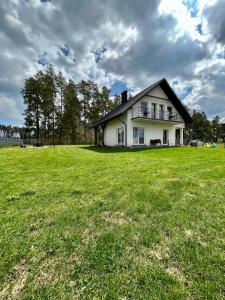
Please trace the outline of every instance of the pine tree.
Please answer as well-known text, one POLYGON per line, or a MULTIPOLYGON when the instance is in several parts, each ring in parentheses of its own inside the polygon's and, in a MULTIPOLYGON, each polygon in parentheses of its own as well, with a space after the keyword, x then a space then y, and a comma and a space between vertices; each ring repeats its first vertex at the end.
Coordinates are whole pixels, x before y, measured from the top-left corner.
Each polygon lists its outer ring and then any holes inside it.
POLYGON ((27 79, 26 78, 24 87, 22 91, 23 99, 24 97, 24 102, 27 107, 25 111, 25 115, 26 121, 27 123, 29 119, 29 125, 34 125, 35 129, 37 142, 41 141, 40 140, 40 126, 41 112, 42 106, 40 92, 40 82, 35 78, 31 77, 27 79))
POLYGON ((69 83, 65 86, 64 93, 64 103, 65 101, 64 108, 63 120, 64 124, 67 138, 67 142, 70 138, 70 141, 75 145, 78 141, 78 133, 80 121, 80 104, 77 93, 77 87, 73 81, 69 79, 69 83))
POLYGON ((63 76, 61 72, 60 71, 56 78, 56 82, 58 95, 57 114, 57 120, 59 131, 59 140, 61 145, 62 143, 62 136, 64 127, 63 124, 63 116, 65 101, 65 97, 64 99, 65 93, 66 81, 64 76, 63 76))

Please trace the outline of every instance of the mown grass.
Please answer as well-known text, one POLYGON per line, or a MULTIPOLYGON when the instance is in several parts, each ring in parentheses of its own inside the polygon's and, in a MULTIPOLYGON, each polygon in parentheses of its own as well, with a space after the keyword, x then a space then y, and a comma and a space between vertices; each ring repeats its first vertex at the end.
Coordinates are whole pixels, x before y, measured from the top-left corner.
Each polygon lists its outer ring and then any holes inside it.
POLYGON ((221 299, 225 298, 224 263, 224 249, 225 149, 221 146, 215 149, 207 148, 182 148, 147 150, 135 150, 80 147, 76 146, 37 149, 33 148, 10 148, 0 149, 0 299, 221 299))

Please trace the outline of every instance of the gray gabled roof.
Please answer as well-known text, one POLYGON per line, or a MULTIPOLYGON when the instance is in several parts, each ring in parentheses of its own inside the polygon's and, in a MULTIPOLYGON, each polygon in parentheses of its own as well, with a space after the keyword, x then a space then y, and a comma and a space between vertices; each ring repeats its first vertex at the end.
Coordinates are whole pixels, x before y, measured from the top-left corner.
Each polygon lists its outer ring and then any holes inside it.
POLYGON ((146 88, 142 91, 137 94, 133 97, 132 97, 125 103, 118 106, 113 110, 98 121, 92 125, 94 126, 92 127, 96 127, 105 123, 108 121, 113 119, 121 115, 134 105, 137 102, 146 95, 158 85, 162 88, 167 95, 169 99, 173 104, 182 117, 185 123, 192 123, 192 119, 190 115, 186 109, 178 98, 173 90, 170 86, 165 78, 163 78, 146 88))

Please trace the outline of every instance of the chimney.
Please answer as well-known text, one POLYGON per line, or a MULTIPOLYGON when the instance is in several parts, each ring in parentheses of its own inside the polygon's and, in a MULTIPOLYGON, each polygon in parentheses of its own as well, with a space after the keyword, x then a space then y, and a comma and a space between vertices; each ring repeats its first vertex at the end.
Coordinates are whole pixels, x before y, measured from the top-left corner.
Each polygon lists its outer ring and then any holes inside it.
POLYGON ((121 103, 124 104, 127 102, 127 91, 126 90, 122 92, 121 95, 121 103))

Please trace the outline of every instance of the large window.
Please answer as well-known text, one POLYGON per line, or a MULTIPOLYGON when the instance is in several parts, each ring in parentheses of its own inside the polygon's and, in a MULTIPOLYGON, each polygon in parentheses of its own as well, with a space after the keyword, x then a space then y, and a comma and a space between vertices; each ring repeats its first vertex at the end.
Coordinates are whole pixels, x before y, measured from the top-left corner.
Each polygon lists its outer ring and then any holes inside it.
POLYGON ((164 105, 160 104, 159 107, 159 117, 160 119, 164 119, 164 105))
POLYGON ((151 107, 152 105, 152 118, 155 119, 156 117, 156 103, 152 103, 151 107))
POLYGON ((136 144, 144 144, 144 128, 134 127, 133 128, 133 142, 134 146, 136 144))
POLYGON ((124 143, 124 128, 122 127, 123 128, 118 128, 117 131, 117 141, 119 145, 123 145, 124 143))
POLYGON ((145 102, 140 102, 140 112, 141 116, 147 116, 147 103, 145 102))
POLYGON ((167 107, 168 115, 169 121, 172 117, 172 107, 167 106, 169 107, 167 107))

